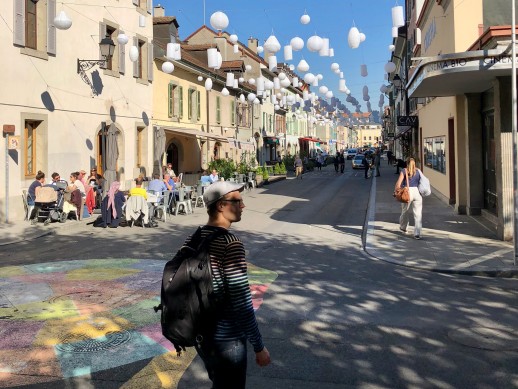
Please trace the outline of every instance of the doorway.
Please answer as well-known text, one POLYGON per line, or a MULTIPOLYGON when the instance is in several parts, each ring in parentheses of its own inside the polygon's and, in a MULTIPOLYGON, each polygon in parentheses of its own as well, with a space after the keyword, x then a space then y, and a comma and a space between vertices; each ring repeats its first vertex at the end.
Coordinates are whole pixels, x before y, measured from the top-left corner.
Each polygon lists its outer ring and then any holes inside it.
POLYGON ((168 146, 167 151, 166 164, 171 163, 174 171, 177 175, 180 173, 179 166, 179 157, 178 146, 173 142, 168 146))
POLYGON ((496 146, 494 126, 494 110, 490 110, 482 113, 483 127, 483 134, 482 138, 483 142, 482 149, 483 153, 484 175, 484 209, 485 209, 498 217, 498 203, 496 179, 496 146))
POLYGON ((455 143, 454 122, 454 118, 448 118, 448 154, 449 180, 449 186, 450 190, 449 199, 449 204, 456 204, 456 174, 455 163, 456 159, 455 150, 455 143))

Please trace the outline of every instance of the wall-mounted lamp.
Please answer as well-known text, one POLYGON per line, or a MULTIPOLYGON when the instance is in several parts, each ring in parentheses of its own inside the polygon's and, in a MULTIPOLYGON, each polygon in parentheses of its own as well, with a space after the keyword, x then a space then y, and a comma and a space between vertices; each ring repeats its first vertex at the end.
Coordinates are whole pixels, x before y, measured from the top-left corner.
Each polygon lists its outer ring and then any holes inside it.
POLYGON ((393 84, 396 88, 401 89, 402 85, 402 80, 398 74, 397 74, 393 76, 392 82, 393 84))
POLYGON ((115 48, 115 44, 110 37, 106 37, 101 40, 99 44, 101 55, 104 59, 98 60, 77 60, 77 72, 81 77, 86 84, 90 86, 94 95, 98 94, 96 90, 90 80, 86 74, 86 70, 87 71, 96 65, 102 66, 106 66, 107 63, 113 55, 115 48))

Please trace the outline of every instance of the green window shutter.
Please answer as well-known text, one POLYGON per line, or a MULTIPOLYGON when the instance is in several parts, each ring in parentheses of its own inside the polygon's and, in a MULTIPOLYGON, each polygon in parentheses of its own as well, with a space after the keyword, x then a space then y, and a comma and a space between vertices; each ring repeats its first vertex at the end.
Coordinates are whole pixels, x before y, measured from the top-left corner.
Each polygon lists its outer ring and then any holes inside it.
POLYGON ((168 117, 172 117, 173 115, 173 101, 177 102, 176 101, 176 98, 174 98, 174 93, 176 92, 173 88, 173 84, 168 84, 168 117))
POLYGON ((188 118, 189 120, 192 119, 192 108, 193 110, 192 97, 193 91, 192 89, 188 89, 188 118))
POLYGON ((178 100, 179 108, 178 112, 179 118, 183 118, 183 111, 184 113, 183 106, 183 88, 182 86, 178 86, 177 88, 178 90, 179 98, 178 100))
POLYGON ((201 118, 201 95, 200 91, 198 91, 196 92, 197 96, 197 120, 199 121, 201 118))
POLYGON ((235 101, 231 101, 231 125, 235 125, 235 118, 236 114, 235 101))

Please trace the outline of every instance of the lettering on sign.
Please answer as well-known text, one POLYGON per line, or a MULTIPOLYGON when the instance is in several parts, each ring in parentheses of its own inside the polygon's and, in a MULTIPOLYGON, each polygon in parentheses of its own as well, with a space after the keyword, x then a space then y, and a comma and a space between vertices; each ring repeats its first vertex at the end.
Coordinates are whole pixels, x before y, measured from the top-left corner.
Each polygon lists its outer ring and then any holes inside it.
POLYGON ((418 125, 418 116, 398 116, 397 119, 397 125, 400 126, 404 126, 417 127, 418 125))

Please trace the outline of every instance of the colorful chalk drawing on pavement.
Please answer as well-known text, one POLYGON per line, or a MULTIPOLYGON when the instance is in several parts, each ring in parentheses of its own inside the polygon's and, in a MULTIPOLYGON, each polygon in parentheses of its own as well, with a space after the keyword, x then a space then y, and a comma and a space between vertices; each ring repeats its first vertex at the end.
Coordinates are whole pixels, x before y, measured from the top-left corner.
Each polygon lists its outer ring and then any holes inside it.
MULTIPOLYGON (((26 384, 50 383, 63 378, 81 377, 113 379, 117 367, 138 362, 143 363, 140 371, 132 377, 120 377, 123 388, 162 387, 175 388, 184 371, 195 357, 195 350, 190 350, 181 358, 177 358, 173 347, 161 334, 159 314, 154 312, 153 307, 158 305, 162 272, 165 260, 116 259, 94 259, 75 261, 64 261, 23 266, 0 267, 0 387, 8 387, 26 384)), ((278 275, 274 272, 249 264, 249 277, 254 309, 258 309, 263 301, 263 295, 278 275)))

